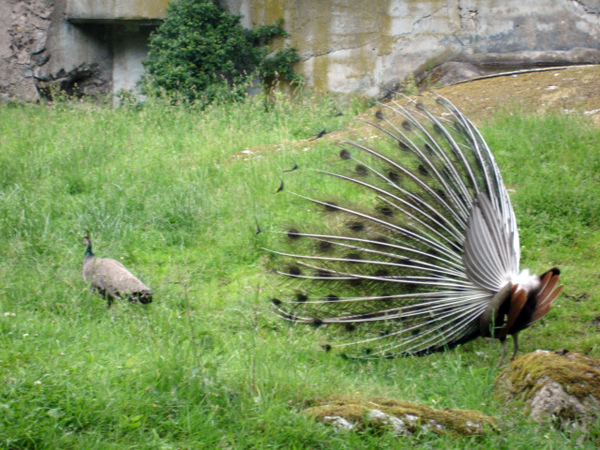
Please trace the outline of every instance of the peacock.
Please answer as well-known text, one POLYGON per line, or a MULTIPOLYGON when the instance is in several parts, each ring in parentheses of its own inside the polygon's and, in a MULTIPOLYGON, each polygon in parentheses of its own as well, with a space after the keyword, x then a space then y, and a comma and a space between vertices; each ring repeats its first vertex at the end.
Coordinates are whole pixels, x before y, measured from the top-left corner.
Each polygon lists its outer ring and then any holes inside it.
POLYGON ((454 347, 480 337, 495 337, 503 344, 499 366, 507 354, 508 336, 512 336, 515 356, 519 348, 518 333, 547 314, 552 303, 560 295, 559 270, 556 266, 538 276, 520 268, 520 247, 516 218, 500 171, 492 153, 478 129, 447 99, 438 97, 427 106, 422 101, 412 100, 383 104, 369 123, 376 134, 341 144, 338 163, 343 169, 316 171, 345 185, 339 198, 329 198, 320 191, 311 196, 290 192, 317 212, 315 225, 295 224, 279 232, 282 241, 278 249, 267 248, 274 256, 276 273, 285 276, 287 292, 271 299, 275 312, 288 321, 330 328, 325 349, 339 348, 343 355, 353 358, 393 357, 400 355, 421 355, 454 347))
POLYGON ((92 242, 88 231, 83 238, 82 242, 86 247, 83 259, 83 278, 85 282, 90 282, 93 290, 106 299, 107 299, 109 309, 115 299, 126 298, 131 302, 139 302, 145 304, 152 302, 153 292, 118 261, 113 259, 103 258, 99 258, 95 256, 92 250, 92 242))

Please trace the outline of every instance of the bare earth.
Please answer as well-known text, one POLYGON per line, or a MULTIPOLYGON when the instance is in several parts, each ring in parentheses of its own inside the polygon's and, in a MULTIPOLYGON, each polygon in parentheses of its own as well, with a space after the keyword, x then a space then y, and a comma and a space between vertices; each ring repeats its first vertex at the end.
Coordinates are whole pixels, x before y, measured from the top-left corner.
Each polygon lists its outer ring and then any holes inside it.
POLYGON ((590 118, 596 125, 600 126, 600 66, 595 65, 533 72, 516 73, 511 75, 488 78, 462 83, 435 90, 435 92, 449 99, 473 121, 478 122, 489 117, 493 112, 502 109, 520 109, 525 112, 545 113, 555 111, 571 114, 580 114, 590 118))

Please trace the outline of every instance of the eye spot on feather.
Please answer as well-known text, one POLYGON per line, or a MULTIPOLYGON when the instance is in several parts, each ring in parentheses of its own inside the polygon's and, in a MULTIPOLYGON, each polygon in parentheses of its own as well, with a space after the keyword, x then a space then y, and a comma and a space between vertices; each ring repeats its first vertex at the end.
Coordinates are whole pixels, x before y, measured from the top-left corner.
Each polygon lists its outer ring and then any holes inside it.
POLYGON ((391 207, 386 205, 384 205, 376 207, 376 211, 381 214, 387 217, 390 217, 394 215, 394 211, 391 207))
POLYGON ((410 151, 410 145, 404 141, 402 140, 398 140, 398 145, 400 149, 406 152, 410 151))
POLYGON ((355 287, 356 287, 362 284, 363 280, 360 278, 353 278, 348 282, 350 286, 355 287))
POLYGON ((442 173, 444 178, 448 181, 449 181, 452 179, 452 175, 450 169, 446 166, 445 165, 442 169, 442 173))
POLYGON ((362 176, 367 176, 368 174, 368 168, 365 166, 360 164, 355 167, 355 171, 357 175, 362 176))
POLYGON ((356 326, 354 324, 350 323, 346 323, 344 328, 347 332, 351 332, 355 330, 356 328, 356 326))
POLYGON ((405 119, 402 123, 402 128, 404 128, 404 130, 409 131, 409 132, 413 130, 411 123, 406 120, 405 119))
POLYGON ((339 297, 335 295, 331 294, 325 297, 325 300, 329 302, 335 302, 339 300, 339 297))
POLYGON ((323 350, 327 352, 331 351, 332 347, 330 344, 325 344, 323 345, 322 346, 323 350))
POLYGON ((435 123, 433 125, 433 130, 437 133, 441 135, 444 135, 442 127, 439 124, 435 123))
POLYGON ((287 233, 288 238, 293 239, 297 239, 301 237, 299 231, 293 228, 290 228, 287 233))
POLYGON ((365 227, 363 223, 358 221, 353 221, 346 223, 346 227, 351 230, 355 232, 359 232, 363 231, 365 227))
POLYGON ((380 277, 382 278, 389 277, 389 273, 388 271, 384 269, 379 269, 381 270, 377 270, 374 274, 375 277, 380 277))
POLYGON ((345 149, 342 149, 339 155, 342 160, 346 160, 351 159, 351 153, 349 150, 345 149))
POLYGON ((457 121, 455 119, 453 122, 453 126, 456 131, 460 134, 462 135, 466 135, 467 134, 465 129, 463 125, 457 121))
POLYGON ((319 251, 322 252, 327 252, 333 249, 333 245, 331 242, 327 241, 319 241, 317 245, 319 251))
POLYGON ((321 319, 317 318, 313 318, 311 322, 311 326, 312 325, 315 327, 319 327, 319 326, 323 325, 323 321, 321 319))
POLYGON ((278 306, 282 304, 282 301, 276 298, 272 298, 271 301, 273 305, 278 306))
POLYGON ((290 266, 288 269, 288 273, 293 276, 299 276, 303 273, 302 272, 298 266, 290 266))
POLYGON ((302 293, 297 293, 296 296, 296 301, 299 302, 304 302, 308 300, 308 296, 306 294, 302 293))
POLYGON ((333 202, 329 202, 324 205, 326 211, 329 212, 334 212, 339 210, 339 209, 338 205, 333 202))
POLYGON ((425 166, 421 164, 418 168, 419 173, 424 176, 429 176, 430 174, 428 170, 425 166))
POLYGON ((408 293, 412 293, 416 291, 417 289, 417 285, 413 283, 407 283, 405 284, 404 285, 404 291, 408 293))
POLYGON ((362 260, 362 258, 360 254, 356 253, 350 253, 346 255, 346 259, 348 259, 352 261, 358 261, 362 260))
POLYGON ((391 171, 389 171, 388 174, 388 179, 394 183, 397 184, 400 182, 400 176, 397 172, 391 171))
POLYGON ((427 143, 426 143, 424 147, 427 154, 431 156, 434 154, 434 151, 432 147, 427 143))

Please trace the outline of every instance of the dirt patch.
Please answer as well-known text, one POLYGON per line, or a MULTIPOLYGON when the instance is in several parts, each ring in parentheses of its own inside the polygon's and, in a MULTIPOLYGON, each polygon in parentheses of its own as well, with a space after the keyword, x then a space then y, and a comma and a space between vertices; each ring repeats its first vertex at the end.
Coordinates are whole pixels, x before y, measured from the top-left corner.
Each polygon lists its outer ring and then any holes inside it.
POLYGON ((472 120, 477 123, 487 119, 500 109, 519 109, 525 112, 542 114, 554 111, 570 114, 579 114, 590 118, 594 124, 600 126, 600 66, 576 67, 527 72, 517 72, 512 74, 473 80, 435 90, 433 92, 448 98, 472 120))

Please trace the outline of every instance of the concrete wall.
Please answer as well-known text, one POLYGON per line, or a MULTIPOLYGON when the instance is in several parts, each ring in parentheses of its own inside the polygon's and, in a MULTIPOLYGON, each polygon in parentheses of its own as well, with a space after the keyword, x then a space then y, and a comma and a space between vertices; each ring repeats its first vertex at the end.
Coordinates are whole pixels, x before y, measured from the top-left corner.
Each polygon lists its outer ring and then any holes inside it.
MULTIPOLYGON (((408 75, 421 72, 448 60, 469 60, 481 65, 498 60, 498 53, 515 65, 533 60, 592 62, 600 55, 600 0, 260 0, 218 0, 230 12, 243 15, 243 24, 248 27, 272 23, 281 18, 285 19, 285 27, 291 35, 285 42, 297 49, 303 61, 296 68, 304 74, 307 82, 317 88, 342 93, 360 93, 375 97, 380 96, 408 75), (548 57, 548 53, 579 48, 588 49, 573 59, 568 52, 548 57)), ((149 32, 164 16, 169 0, 3 0, 0 4, 0 99, 33 100, 57 87, 79 94, 107 93, 134 87, 143 69, 141 62, 145 55, 149 32)))
POLYGON ((288 43, 297 48, 302 58, 299 68, 311 85, 338 92, 358 92, 373 96, 381 95, 390 87, 408 75, 430 68, 444 61, 475 53, 566 50, 578 47, 600 49, 600 0, 579 1, 569 0, 377 0, 368 2, 361 0, 267 0, 259 2, 251 0, 220 0, 230 12, 244 15, 243 23, 248 26, 272 23, 279 18, 284 18, 287 31, 291 34, 288 43))
POLYGON ((151 28, 147 26, 133 25, 126 25, 124 26, 114 26, 112 35, 114 52, 112 69, 113 73, 113 91, 116 93, 122 90, 132 90, 136 88, 136 84, 145 71, 142 62, 146 57, 148 52, 148 41, 151 28))

